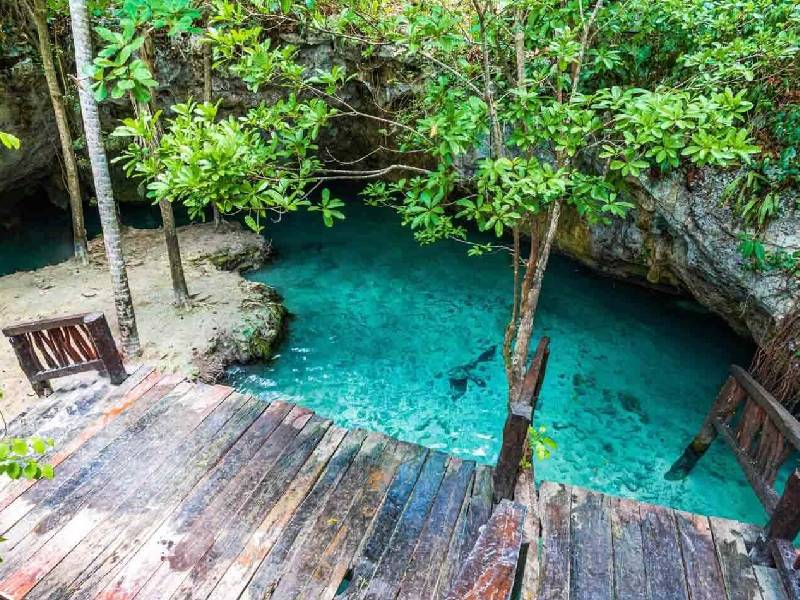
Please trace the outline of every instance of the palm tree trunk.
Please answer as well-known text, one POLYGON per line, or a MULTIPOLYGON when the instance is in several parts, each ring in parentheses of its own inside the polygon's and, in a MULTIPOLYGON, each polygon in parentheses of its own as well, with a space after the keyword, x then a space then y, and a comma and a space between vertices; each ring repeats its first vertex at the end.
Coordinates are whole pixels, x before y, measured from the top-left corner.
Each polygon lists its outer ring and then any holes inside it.
POLYGON ((89 20, 86 0, 69 0, 81 110, 88 152, 91 164, 103 234, 103 238, 111 277, 118 323, 121 335, 123 349, 127 355, 138 355, 141 351, 133 304, 121 242, 120 230, 117 218, 107 159, 101 136, 101 126, 97 106, 91 91, 89 78, 85 74, 91 65, 92 61, 89 20))
MULTIPOLYGON (((206 41, 203 45, 203 73, 204 89, 203 100, 207 103, 211 103, 213 98, 212 77, 212 48, 210 42, 206 41)), ((212 208, 215 231, 218 230, 222 222, 221 216, 216 205, 212 201, 212 208)))
MULTIPOLYGON (((179 241, 176 229, 172 204, 166 200, 161 200, 159 204, 168 256, 171 278, 176 305, 183 308, 189 307, 191 303, 182 263, 179 241)), ((144 33, 145 41, 140 51, 140 57, 147 66, 151 73, 155 77, 155 55, 150 34, 144 33)), ((142 102, 137 102, 135 106, 137 113, 141 115, 146 114, 152 116, 155 109, 152 103, 142 102)), ((154 149, 158 147, 161 135, 160 126, 156 124, 155 138, 152 142, 154 149)))
POLYGON ((33 9, 26 3, 37 32, 40 55, 59 134, 69 196, 72 221, 75 259, 81 264, 88 265, 87 243, 78 170, 70 129, 62 93, 53 58, 47 22, 47 8, 45 0, 33 0, 33 9))

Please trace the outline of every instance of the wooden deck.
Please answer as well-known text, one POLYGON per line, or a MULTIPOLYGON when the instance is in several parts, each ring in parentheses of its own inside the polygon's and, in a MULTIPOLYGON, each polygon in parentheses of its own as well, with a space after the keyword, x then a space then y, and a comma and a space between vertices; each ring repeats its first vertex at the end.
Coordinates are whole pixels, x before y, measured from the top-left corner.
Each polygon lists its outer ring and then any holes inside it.
POLYGON ((746 553, 760 531, 756 527, 733 521, 706 517, 605 495, 576 487, 544 481, 539 489, 539 511, 542 548, 541 557, 528 557, 528 565, 539 573, 539 599, 544 600, 622 599, 627 600, 787 600, 777 569, 752 565, 746 553))
POLYGON ((0 491, 0 529, 8 540, 0 546, 5 563, 0 564, 0 591, 11 598, 331 598, 349 583, 343 598, 443 598, 492 511, 491 469, 377 434, 341 428, 305 409, 279 401, 269 404, 224 387, 193 384, 142 367, 114 391, 96 378, 58 392, 12 424, 12 434, 37 433, 55 438, 56 479, 34 483, 12 482, 0 491))
MULTIPOLYGON (((279 401, 269 404, 224 387, 194 384, 141 367, 116 389, 95 376, 71 380, 11 424, 11 435, 38 434, 56 439, 55 451, 47 460, 57 466, 54 481, 4 483, 0 490, 0 530, 8 540, 0 545, 0 592, 13 599, 55 598, 141 599, 182 598, 365 599, 508 599, 485 590, 484 568, 512 577, 522 535, 512 519, 496 519, 480 533, 492 514, 492 469, 375 433, 345 430, 301 407, 279 401), (479 576, 453 584, 465 564, 479 576)), ((543 483, 538 499, 516 498, 532 505, 528 514, 523 597, 543 599, 785 600, 774 570, 750 565, 744 548, 755 529, 736 523, 681 513, 557 484, 543 483)))

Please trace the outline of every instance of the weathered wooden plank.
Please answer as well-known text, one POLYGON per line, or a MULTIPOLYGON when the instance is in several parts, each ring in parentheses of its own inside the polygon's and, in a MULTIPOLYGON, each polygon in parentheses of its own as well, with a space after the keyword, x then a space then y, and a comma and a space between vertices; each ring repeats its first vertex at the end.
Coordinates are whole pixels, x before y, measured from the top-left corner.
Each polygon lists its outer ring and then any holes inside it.
MULTIPOLYGON (((101 440, 112 440, 130 420, 139 416, 154 402, 172 390, 178 382, 177 378, 166 379, 151 369, 139 369, 128 379, 135 380, 139 375, 147 374, 138 383, 122 393, 108 393, 107 385, 80 387, 65 397, 59 394, 63 402, 53 416, 45 420, 37 420, 40 429, 13 435, 26 436, 36 434, 41 437, 54 439, 54 449, 41 460, 56 467, 59 480, 64 480, 76 472, 80 461, 86 461, 90 450, 84 450, 79 458, 65 462, 88 442, 93 439, 93 448, 99 447, 101 440), (120 423, 111 428, 111 423, 121 417, 120 423), (157 391, 146 395, 157 386, 157 391)), ((17 481, 4 488, 0 496, 0 511, 5 509, 34 484, 30 481, 17 481)))
POLYGON ((387 492, 383 503, 375 517, 354 562, 351 583, 342 598, 355 598, 360 590, 366 589, 374 574, 382 557, 390 543, 392 535, 416 483, 424 464, 426 464, 430 452, 418 446, 411 457, 400 465, 394 478, 387 492))
POLYGON ((494 500, 496 504, 503 499, 512 499, 520 463, 522 459, 528 432, 532 418, 532 406, 526 402, 514 402, 509 405, 507 415, 502 434, 502 443, 494 473, 494 500))
POLYGON ((280 577, 287 557, 301 533, 307 530, 307 524, 314 521, 327 502, 330 495, 344 476, 366 437, 366 432, 362 430, 353 430, 348 433, 322 475, 294 513, 284 529, 270 528, 272 522, 268 517, 261 525, 244 552, 249 557, 255 552, 246 569, 238 569, 239 560, 229 569, 219 586, 219 594, 215 591, 214 596, 222 600, 232 597, 253 600, 264 598, 267 591, 273 589, 280 577))
POLYGON ((674 514, 667 508, 641 503, 640 510, 644 561, 648 592, 652 600, 689 600, 688 591, 678 538, 674 514))
POLYGON ((145 440, 156 444, 159 427, 164 428, 164 420, 172 422, 180 418, 179 399, 190 390, 187 383, 174 386, 171 380, 167 386, 151 388, 142 398, 141 403, 147 407, 135 422, 122 430, 116 427, 93 438, 76 452, 59 468, 58 477, 52 480, 42 480, 10 503, 0 514, 0 529, 8 540, 8 549, 12 548, 36 527, 37 533, 36 540, 46 541, 48 532, 53 532, 57 529, 59 522, 69 518, 93 491, 101 487, 114 475, 120 461, 136 453, 133 449, 145 440))
POLYGON ((570 598, 577 600, 611 600, 613 596, 613 562, 612 539, 610 515, 602 494, 573 486, 572 491, 570 518, 571 559, 570 574, 570 598))
POLYGON ((57 327, 61 327, 83 323, 86 316, 103 313, 83 313, 51 318, 17 324, 3 328, 2 333, 6 336, 14 336, 35 331, 39 331, 57 327))
POLYGON ((332 599, 338 590, 369 527, 384 499, 399 465, 415 453, 416 449, 410 443, 396 442, 391 451, 387 450, 381 463, 380 472, 368 478, 368 484, 362 497, 355 502, 334 538, 322 554, 312 575, 302 591, 302 598, 313 598, 332 599))
POLYGON ((734 433, 729 425, 717 418, 713 423, 719 434, 726 443, 733 453, 756 494, 764 506, 768 514, 772 514, 777 506, 779 498, 774 489, 755 468, 755 465, 751 457, 741 449, 734 433))
POLYGON ((744 526, 739 523, 722 519, 710 518, 711 529, 726 591, 730 600, 762 600, 760 589, 748 555, 743 532, 744 526))
MULTIPOLYGON (((273 509, 254 530, 246 544, 225 572, 208 598, 222 600, 229 598, 240 598, 244 600, 251 596, 244 590, 280 538, 294 539, 313 512, 322 505, 322 500, 344 473, 364 438, 366 433, 362 431, 351 432, 333 425, 320 444, 295 478, 290 487, 273 509), (329 447, 336 449, 332 456, 327 455, 329 447)), ((259 597, 264 598, 263 590, 259 597)))
POLYGON ((9 425, 9 433, 14 436, 25 437, 37 434, 47 437, 52 437, 62 444, 72 439, 75 434, 83 428, 91 417, 100 415, 108 407, 124 398, 137 399, 154 385, 162 377, 151 367, 141 366, 120 386, 112 387, 103 379, 95 375, 81 377, 78 382, 70 380, 68 385, 57 389, 56 393, 45 399, 38 400, 27 410, 19 414, 9 425))
POLYGON ((121 357, 104 314, 100 313, 87 315, 84 319, 84 325, 91 336, 93 344, 99 358, 103 363, 102 374, 108 376, 112 384, 120 384, 127 376, 121 357))
POLYGON ((777 573, 783 586, 784 593, 792 600, 796 600, 800 599, 800 572, 797 570, 796 565, 798 558, 798 553, 790 540, 771 539, 769 545, 776 567, 777 573))
POLYGON ((438 583, 435 598, 443 598, 450 589, 464 562, 477 541, 482 526, 488 521, 492 508, 492 478, 491 469, 485 465, 477 465, 469 495, 469 502, 465 502, 457 523, 448 549, 447 556, 440 572, 438 583))
MULTIPOLYGON (((146 542, 97 597, 100 600, 131 598, 138 594, 145 597, 160 589, 167 597, 177 589, 192 568, 212 544, 219 530, 228 523, 265 477, 269 476, 281 456, 295 451, 299 455, 307 449, 309 454, 313 448, 307 448, 309 439, 318 442, 328 425, 304 409, 295 407, 251 459, 210 503, 205 498, 187 512, 191 525, 170 519, 146 542)), ((289 466, 284 463, 273 476, 281 476, 289 466)))
POLYGON ((447 456, 440 452, 431 452, 420 473, 413 491, 395 528, 389 543, 371 579, 364 589, 352 589, 356 581, 351 582, 350 589, 360 598, 372 600, 381 600, 394 597, 398 589, 400 578, 404 572, 425 523, 429 511, 440 485, 445 472, 447 456))
POLYGON ((365 440, 345 475, 326 503, 315 521, 309 523, 286 559, 282 576, 275 588, 274 597, 294 598, 298 596, 312 574, 322 552, 333 539, 345 520, 351 508, 362 497, 364 485, 369 485, 371 479, 379 481, 384 453, 391 452, 392 446, 387 437, 380 434, 370 433, 365 440))
POLYGON ((99 371, 104 368, 104 364, 102 360, 97 359, 91 361, 74 364, 69 365, 42 371, 30 377, 31 382, 40 382, 48 380, 77 374, 90 371, 99 371))
POLYGON ((778 572, 776 569, 758 565, 753 565, 754 573, 758 582, 760 591, 764 600, 789 600, 778 572))
POLYGON ((207 598, 215 588, 217 583, 245 545, 253 531, 273 509, 303 470, 308 469, 309 473, 301 477, 308 479, 317 477, 343 437, 339 431, 328 428, 306 456, 305 460, 300 462, 303 453, 286 454, 278 462, 270 475, 263 479, 248 499, 193 568, 175 593, 170 597, 174 599, 207 598), (278 472, 282 462, 287 465, 288 471, 278 472), (292 467, 298 465, 297 470, 292 467))
POLYGON ((647 583, 643 555, 644 553, 638 503, 630 499, 610 498, 611 518, 614 570, 614 585, 617 598, 629 600, 648 600, 647 591, 647 583))
POLYGON ((475 469, 475 462, 451 458, 445 476, 429 513, 427 521, 418 541, 411 560, 400 584, 400 590, 397 596, 398 600, 416 600, 434 591, 442 564, 446 556, 446 551, 475 469))
POLYGON ((523 548, 520 552, 524 553, 521 574, 519 600, 537 600, 539 583, 540 567, 539 553, 540 525, 538 510, 538 502, 532 468, 520 470, 514 495, 514 501, 527 508, 523 531, 523 548))
POLYGON ((541 484, 539 494, 539 510, 542 526, 542 568, 540 595, 540 600, 569 600, 571 574, 570 569, 570 533, 571 489, 567 486, 546 481, 541 484))
POLYGON ((523 534, 523 526, 526 509, 521 505, 504 500, 497 506, 468 557, 453 587, 446 596, 447 600, 509 600, 512 592, 523 534))
POLYGON ((688 588, 692 600, 716 600, 725 597, 725 589, 721 571, 717 557, 710 525, 707 517, 676 511, 675 514, 688 588))
POLYGON ((87 499, 71 506, 70 510, 63 510, 63 503, 59 503, 55 512, 49 515, 16 547, 8 566, 12 574, 0 581, 0 589, 9 591, 15 596, 23 596, 76 546, 90 531, 107 517, 119 503, 126 490, 134 488, 137 480, 154 476, 159 467, 159 455, 163 459, 168 457, 176 450, 183 438, 199 424, 231 393, 232 389, 219 386, 205 388, 202 393, 192 396, 190 405, 186 395, 179 396, 175 403, 177 410, 168 411, 165 416, 135 439, 124 445, 125 455, 132 457, 127 471, 114 470, 114 476, 104 485, 97 488, 87 499))
POLYGON ((772 421, 783 433, 787 439, 796 449, 800 450, 800 424, 783 405, 782 405, 745 370, 736 365, 731 365, 731 373, 752 399, 760 405, 767 413, 772 421))
POLYGON ((781 496, 767 526, 765 528, 765 538, 771 539, 794 540, 800 530, 800 469, 795 468, 789 476, 781 496))
POLYGON ((275 402, 267 407, 216 464, 191 490, 187 495, 175 494, 172 498, 173 504, 164 506, 157 519, 153 519, 143 530, 135 528, 121 534, 115 544, 106 548, 73 583, 74 598, 92 598, 113 581, 122 569, 126 568, 134 555, 149 544, 151 564, 146 567, 153 570, 157 567, 161 550, 160 538, 174 531, 188 531, 202 516, 204 510, 226 492, 230 483, 251 461, 289 414, 293 406, 282 402, 275 402))
POLYGON ((28 600, 77 597, 88 573, 95 577, 102 576, 103 561, 112 554, 117 562, 125 557, 125 542, 157 526, 213 464, 217 462, 264 409, 264 403, 234 393, 208 417, 201 424, 192 436, 184 439, 179 448, 164 461, 154 477, 147 478, 138 486, 132 486, 124 501, 96 527, 52 570, 47 574, 27 596, 28 600))
POLYGON ((37 373, 43 369, 38 357, 34 349, 32 340, 27 336, 11 336, 9 341, 16 356, 21 369, 31 383, 32 390, 40 397, 46 397, 53 391, 48 382, 34 382, 33 379, 37 373))

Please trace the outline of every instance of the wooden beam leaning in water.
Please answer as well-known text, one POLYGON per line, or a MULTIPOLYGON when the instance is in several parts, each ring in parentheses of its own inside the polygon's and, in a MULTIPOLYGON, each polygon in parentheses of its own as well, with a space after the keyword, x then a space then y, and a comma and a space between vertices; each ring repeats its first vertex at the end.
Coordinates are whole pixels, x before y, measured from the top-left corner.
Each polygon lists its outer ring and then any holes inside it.
POLYGON ((502 436, 502 444, 494 474, 494 503, 504 499, 513 499, 517 476, 525 451, 528 429, 532 421, 539 393, 542 386, 549 354, 549 338, 542 337, 524 378, 517 399, 509 405, 509 409, 502 436))
POLYGON ((446 596, 446 600, 507 600, 511 597, 522 540, 526 507, 504 499, 495 509, 486 525, 482 528, 478 539, 463 566, 452 587, 446 596))
POLYGON ((677 480, 685 478, 708 449, 718 434, 714 423, 718 419, 725 421, 734 414, 738 406, 746 398, 746 392, 737 382, 732 374, 724 384, 714 404, 705 418, 700 430, 678 459, 664 476, 666 480, 677 480))

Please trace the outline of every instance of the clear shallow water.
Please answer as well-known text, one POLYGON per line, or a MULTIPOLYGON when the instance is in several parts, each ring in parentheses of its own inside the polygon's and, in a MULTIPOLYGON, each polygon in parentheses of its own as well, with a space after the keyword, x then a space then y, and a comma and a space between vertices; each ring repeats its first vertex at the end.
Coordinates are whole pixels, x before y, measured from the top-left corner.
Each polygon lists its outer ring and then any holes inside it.
MULTIPOLYGON (((360 426, 487 463, 496 460, 505 412, 505 382, 499 350, 491 350, 501 339, 508 312, 510 275, 507 256, 466 257, 465 246, 454 243, 419 248, 390 211, 351 206, 346 221, 332 229, 324 228, 317 216, 295 215, 269 229, 279 253, 274 263, 249 276, 279 289, 293 316, 281 354, 271 364, 232 369, 229 377, 235 386, 263 395, 284 394, 345 426, 360 426), (466 390, 452 388, 450 377, 463 377, 469 370, 466 390)), ((536 418, 560 444, 553 458, 536 465, 537 478, 562 481, 696 512, 759 522, 765 517, 732 455, 718 442, 685 482, 666 482, 662 476, 699 426, 732 361, 747 361, 750 347, 697 305, 598 277, 566 259, 554 257, 548 270, 537 320, 537 333, 552 336, 552 354, 536 418)))
MULTIPOLYGON (((234 369, 229 376, 236 386, 264 395, 285 394, 346 426, 361 426, 491 464, 496 459, 505 412, 505 382, 500 354, 491 350, 500 341, 508 312, 510 273, 506 256, 469 257, 458 243, 419 248, 390 212, 349 206, 348 221, 326 230, 317 216, 296 215, 269 229, 280 254, 275 262, 250 276, 278 288, 294 316, 280 357, 268 365, 234 369), (469 377, 465 390, 451 386, 450 377, 469 377)), ((751 347, 697 305, 598 277, 566 259, 554 257, 547 273, 536 331, 552 337, 552 355, 536 418, 560 444, 552 459, 536 465, 537 478, 557 480, 702 513, 762 523, 765 516, 734 459, 721 442, 714 445, 686 482, 667 482, 661 477, 698 427, 732 361, 747 362, 751 347)), ((0 275, 60 262, 72 255, 69 215, 33 201, 23 217, 23 233, 0 232, 0 275)), ((160 223, 156 207, 123 205, 123 222, 139 227, 157 227, 160 223)), ((87 228, 92 236, 100 232, 96 207, 86 207, 87 228)))

